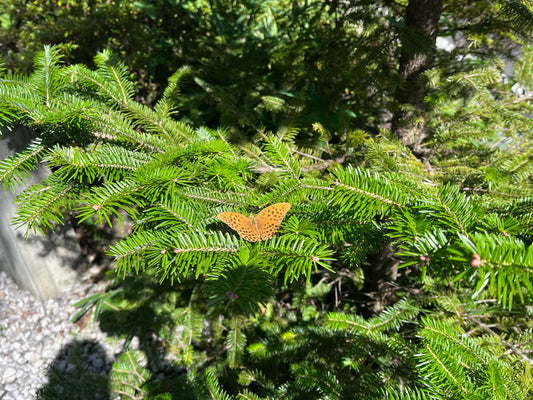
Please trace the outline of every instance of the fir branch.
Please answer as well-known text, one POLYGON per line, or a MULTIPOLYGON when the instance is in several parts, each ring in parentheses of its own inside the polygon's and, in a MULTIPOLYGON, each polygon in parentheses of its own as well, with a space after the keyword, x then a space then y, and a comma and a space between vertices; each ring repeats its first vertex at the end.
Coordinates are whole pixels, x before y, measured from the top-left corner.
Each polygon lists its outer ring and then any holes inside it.
POLYGON ((428 346, 426 346, 425 351, 421 357, 424 356, 426 362, 420 363, 423 368, 426 363, 431 366, 431 370, 428 372, 431 378, 441 382, 451 382, 450 389, 459 389, 461 396, 467 396, 469 392, 473 392, 472 387, 467 387, 462 383, 466 383, 466 377, 463 372, 463 369, 459 368, 451 369, 452 363, 451 357, 447 357, 445 353, 436 351, 428 346))
POLYGON ((38 230, 44 234, 46 229, 52 230, 54 224, 59 224, 63 222, 63 211, 68 208, 67 205, 71 199, 70 196, 76 196, 72 193, 73 185, 65 183, 61 181, 57 181, 55 175, 52 175, 43 181, 44 185, 34 185, 24 191, 17 197, 16 201, 19 206, 16 216, 13 218, 12 223, 16 228, 26 225, 27 227, 25 235, 27 236, 29 229, 33 229, 34 233, 38 230))
POLYGON ((345 170, 340 167, 336 169, 335 174, 337 179, 334 183, 335 189, 331 195, 333 204, 339 205, 343 211, 350 209, 355 217, 359 216, 365 219, 374 217, 377 214, 383 215, 393 208, 402 208, 407 201, 407 196, 403 191, 389 181, 386 176, 373 174, 368 171, 359 169, 355 169, 350 166, 345 170))
POLYGON ((246 336, 242 330, 237 322, 236 322, 232 328, 228 333, 226 340, 227 357, 229 368, 235 369, 240 367, 240 360, 244 352, 246 344, 246 336))
POLYGON ((131 120, 127 118, 121 113, 114 110, 109 110, 106 112, 97 112, 89 113, 86 117, 96 127, 101 129, 102 131, 95 130, 92 132, 95 137, 110 141, 119 139, 128 141, 139 147, 144 148, 152 152, 163 153, 166 146, 166 142, 156 135, 146 133, 135 129, 131 120))
POLYGON ((455 328, 446 324, 442 321, 428 318, 424 318, 423 321, 424 325, 424 329, 421 333, 421 336, 426 339, 428 344, 427 346, 443 348, 448 348, 452 346, 461 354, 465 355, 462 362, 466 362, 466 355, 469 355, 476 362, 484 363, 488 358, 488 356, 482 348, 474 341, 466 337, 460 337, 459 334, 455 328))
POLYGON ((15 186, 22 183, 31 176, 30 171, 36 169, 38 165, 37 163, 43 155, 45 148, 41 143, 41 139, 34 139, 25 150, 5 159, 0 161, 0 180, 4 189, 9 188, 13 193, 15 190, 15 186))
POLYGON ((150 373, 146 368, 142 367, 142 363, 144 356, 142 352, 131 350, 131 349, 124 352, 114 364, 111 373, 114 391, 119 394, 122 398, 139 399, 145 396, 146 392, 143 388, 150 377, 150 373))
POLYGON ((208 272, 206 290, 209 296, 209 307, 222 305, 233 310, 234 318, 242 316, 251 316, 260 311, 260 307, 266 305, 267 301, 273 294, 273 276, 266 271, 267 261, 257 249, 251 249, 247 246, 243 246, 229 257, 224 258, 219 264, 215 266, 208 272))
POLYGON ((265 141, 265 152, 268 156, 274 165, 281 168, 280 173, 281 176, 296 180, 300 179, 302 173, 299 164, 291 153, 289 147, 279 139, 275 137, 267 137, 265 141))
POLYGON ((157 112, 152 110, 148 107, 130 100, 124 107, 127 114, 148 132, 159 135, 167 141, 167 143, 174 145, 178 145, 184 142, 189 143, 193 141, 195 134, 192 128, 188 125, 179 121, 172 120, 157 112))
POLYGON ((426 393, 424 389, 415 388, 411 388, 402 384, 399 384, 394 386, 387 386, 381 389, 382 390, 381 394, 383 399, 392 400, 435 400, 436 397, 432 394, 426 393))
POLYGON ((123 273, 130 272, 132 268, 138 273, 141 267, 147 264, 160 274, 160 279, 179 279, 188 275, 190 267, 194 268, 197 279, 203 271, 204 275, 221 258, 226 256, 226 254, 238 251, 237 241, 220 233, 210 234, 201 234, 181 227, 172 230, 136 232, 130 235, 110 248, 109 254, 115 258, 117 271, 123 273))
POLYGON ((349 330, 354 333, 359 333, 365 335, 393 330, 397 330, 404 323, 413 319, 421 310, 416 307, 409 301, 404 299, 392 306, 385 309, 377 316, 367 320, 357 315, 352 315, 339 312, 332 312, 328 314, 326 323, 328 327, 337 330, 349 330))
POLYGON ((531 3, 527 1, 511 0, 500 0, 499 3, 503 5, 502 10, 508 17, 514 28, 515 29, 520 32, 531 32, 533 29, 533 12, 531 8, 531 3))
POLYGON ((137 232, 139 233, 129 235, 125 238, 109 248, 108 255, 109 255, 115 258, 115 268, 118 275, 122 274, 123 278, 133 269, 138 273, 145 264, 145 261, 142 257, 146 249, 152 248, 158 242, 158 238, 156 234, 152 232, 137 232))
POLYGON ((437 196, 429 197, 428 201, 416 207, 418 212, 431 215, 435 217, 445 226, 452 226, 460 232, 465 234, 469 229, 475 222, 475 214, 473 211, 474 207, 470 199, 465 195, 461 193, 457 187, 449 185, 442 185, 439 189, 437 196))
POLYGON ((215 370, 213 368, 209 368, 205 370, 206 388, 209 393, 210 399, 215 400, 232 400, 231 396, 224 391, 221 387, 219 382, 216 376, 215 370))
POLYGON ((179 191, 179 195, 183 197, 188 199, 197 200, 208 203, 214 203, 218 205, 223 205, 227 206, 236 207, 242 206, 245 202, 243 198, 238 194, 220 192, 202 188, 200 187, 189 187, 183 189, 179 191))
POLYGON ((106 144, 92 148, 88 151, 82 149, 70 147, 62 147, 56 146, 47 153, 47 160, 51 167, 59 167, 59 173, 63 175, 66 181, 77 180, 81 182, 92 183, 96 179, 102 179, 115 180, 123 178, 129 175, 128 172, 134 171, 144 164, 150 162, 150 156, 143 153, 128 150, 123 147, 106 144))
POLYGON ((259 197, 259 208, 263 208, 269 204, 273 204, 279 202, 291 202, 292 199, 298 199, 302 197, 300 191, 303 187, 302 181, 296 180, 292 180, 286 179, 277 185, 270 191, 259 197))
POLYGON ((79 81, 87 85, 94 87, 104 98, 111 99, 114 104, 119 107, 125 107, 133 95, 134 91, 134 85, 127 79, 128 71, 126 67, 121 63, 108 51, 104 50, 95 57, 95 61, 98 67, 97 71, 92 71, 81 65, 76 65, 66 68, 63 73, 64 76, 70 78, 71 82, 79 81))
POLYGON ((326 400, 332 400, 342 398, 342 388, 337 376, 330 371, 326 371, 320 370, 310 365, 296 364, 291 369, 296 377, 298 386, 305 392, 312 392, 316 390, 320 393, 320 398, 326 400))
POLYGON ((476 264, 470 263, 473 267, 469 273, 473 276, 477 276, 478 283, 477 288, 478 293, 485 289, 492 295, 496 295, 498 299, 504 306, 512 307, 514 296, 518 295, 521 301, 525 301, 523 290, 527 293, 533 293, 533 283, 530 278, 533 266, 533 245, 527 247, 520 239, 492 234, 475 233, 469 239, 461 235, 462 244, 471 254, 476 254, 479 260, 476 264))
POLYGON ((106 92, 116 99, 118 103, 126 104, 133 96, 135 89, 134 84, 127 78, 129 74, 128 68, 121 62, 108 50, 104 50, 96 55, 95 62, 98 68, 99 75, 106 81, 106 88, 111 88, 106 92))
POLYGON ((326 245, 319 244, 314 241, 304 237, 276 237, 262 245, 262 250, 263 254, 272 258, 273 264, 271 271, 277 273, 284 269, 285 282, 297 280, 302 274, 306 276, 308 283, 310 280, 312 271, 319 265, 328 270, 332 270, 329 263, 334 261, 333 255, 333 251, 326 245))
POLYGON ((35 72, 32 76, 32 80, 37 90, 41 97, 43 104, 50 109, 52 99, 54 98, 56 93, 60 88, 61 81, 57 71, 59 71, 58 66, 60 59, 59 49, 46 44, 43 51, 39 52, 35 60, 35 64, 37 68, 35 72))
POLYGON ((112 227, 111 215, 115 215, 120 222, 123 217, 119 211, 123 210, 133 217, 137 214, 136 207, 143 205, 143 200, 138 194, 141 188, 135 181, 129 179, 116 182, 108 182, 99 187, 95 187, 89 192, 84 194, 82 202, 86 204, 79 207, 79 213, 78 217, 82 222, 96 213, 96 222, 101 223, 105 220, 112 227))
POLYGON ((173 165, 169 165, 155 161, 155 162, 146 163, 135 171, 134 179, 142 191, 142 196, 150 203, 155 204, 176 195, 180 187, 192 185, 190 173, 186 170, 173 165))
POLYGON ((176 102, 176 100, 180 94, 180 89, 181 85, 186 78, 191 74, 192 70, 189 66, 184 66, 179 68, 175 73, 168 78, 168 84, 163 93, 163 98, 167 101, 172 101, 176 102))

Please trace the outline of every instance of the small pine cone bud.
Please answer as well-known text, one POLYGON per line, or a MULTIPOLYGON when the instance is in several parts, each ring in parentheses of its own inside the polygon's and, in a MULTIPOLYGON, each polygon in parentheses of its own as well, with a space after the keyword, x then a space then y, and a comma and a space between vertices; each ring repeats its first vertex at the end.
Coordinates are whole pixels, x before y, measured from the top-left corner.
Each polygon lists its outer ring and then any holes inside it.
POLYGON ((479 267, 481 264, 481 259, 479 255, 475 253, 472 255, 471 266, 474 267, 479 267))

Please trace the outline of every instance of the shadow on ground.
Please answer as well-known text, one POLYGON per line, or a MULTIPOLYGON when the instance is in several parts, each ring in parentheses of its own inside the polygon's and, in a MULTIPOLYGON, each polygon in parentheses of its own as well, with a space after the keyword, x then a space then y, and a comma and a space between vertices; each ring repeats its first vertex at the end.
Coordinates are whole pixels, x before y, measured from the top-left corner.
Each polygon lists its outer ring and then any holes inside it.
POLYGON ((41 400, 108 400, 120 398, 127 398, 163 400, 193 400, 198 398, 184 364, 168 358, 169 344, 159 335, 165 326, 171 332, 175 332, 175 311, 188 303, 193 289, 183 284, 179 293, 170 285, 161 285, 158 281, 146 276, 127 277, 117 285, 110 286, 107 291, 85 299, 88 305, 100 309, 97 320, 100 327, 109 337, 124 340, 123 348, 119 354, 107 355, 100 343, 86 340, 74 340, 62 348, 47 370, 47 383, 37 390, 36 399, 41 400), (121 391, 125 397, 117 397, 121 391))
POLYGON ((111 394, 108 364, 104 348, 97 342, 86 340, 74 340, 61 349, 52 363, 48 366, 47 375, 47 383, 36 392, 36 399, 45 400, 67 399, 72 400, 111 400, 111 394))
POLYGON ((110 337, 125 338, 124 352, 117 363, 119 372, 113 375, 114 381, 123 383, 132 382, 132 373, 138 376, 146 372, 146 380, 142 385, 142 391, 146 399, 177 400, 192 400, 197 398, 187 375, 187 369, 182 362, 169 360, 168 355, 171 346, 167 340, 160 337, 163 331, 176 333, 176 312, 189 303, 195 283, 184 280, 178 289, 167 282, 162 284, 147 273, 139 276, 127 277, 121 281, 118 290, 106 301, 107 305, 113 304, 113 307, 103 306, 98 320, 100 328, 110 337))

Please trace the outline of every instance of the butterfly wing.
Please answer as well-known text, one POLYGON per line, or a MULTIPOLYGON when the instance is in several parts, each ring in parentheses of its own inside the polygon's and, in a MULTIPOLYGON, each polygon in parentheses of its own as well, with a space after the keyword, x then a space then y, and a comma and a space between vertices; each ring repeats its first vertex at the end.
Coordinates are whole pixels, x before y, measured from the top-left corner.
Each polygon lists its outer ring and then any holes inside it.
POLYGON ((291 206, 289 203, 278 203, 270 206, 266 208, 259 212, 255 218, 259 232, 260 238, 262 240, 271 239, 279 229, 281 223, 285 215, 291 206))
POLYGON ((261 237, 257 229, 251 222, 249 218, 242 214, 234 212, 222 212, 217 215, 218 219, 222 221, 236 231, 243 239, 251 242, 255 242, 261 240, 261 237))

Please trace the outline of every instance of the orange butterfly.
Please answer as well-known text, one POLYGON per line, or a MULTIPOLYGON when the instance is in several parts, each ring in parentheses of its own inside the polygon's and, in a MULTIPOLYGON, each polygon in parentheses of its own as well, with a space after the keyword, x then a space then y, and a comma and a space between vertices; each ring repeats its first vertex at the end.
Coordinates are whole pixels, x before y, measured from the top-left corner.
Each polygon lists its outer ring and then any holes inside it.
POLYGON ((233 229, 245 240, 252 242, 271 239, 278 230, 285 215, 291 206, 289 203, 276 203, 262 210, 255 216, 251 215, 248 217, 242 214, 234 212, 223 212, 218 214, 217 217, 233 229))

